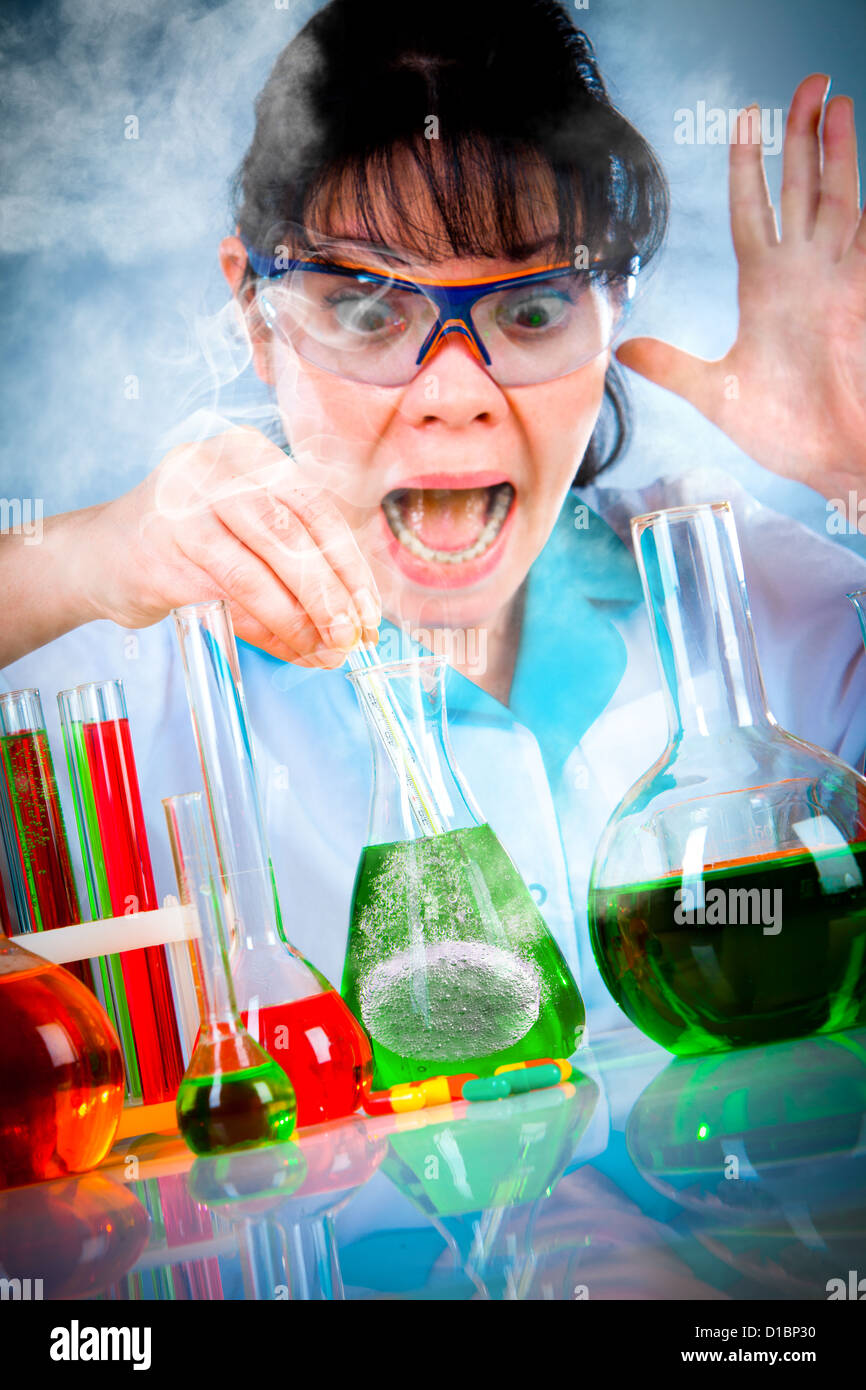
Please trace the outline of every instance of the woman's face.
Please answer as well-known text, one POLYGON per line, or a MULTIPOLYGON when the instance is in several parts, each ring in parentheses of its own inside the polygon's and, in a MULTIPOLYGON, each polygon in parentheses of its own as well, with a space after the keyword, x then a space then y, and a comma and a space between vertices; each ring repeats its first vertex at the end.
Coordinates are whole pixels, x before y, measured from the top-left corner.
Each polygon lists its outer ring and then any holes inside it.
MULTIPOLYGON (((609 352, 558 380, 528 386, 502 387, 493 380, 461 334, 450 334, 406 386, 381 388, 344 379, 302 360, 275 334, 254 342, 257 371, 273 385, 293 455, 329 493, 352 528, 375 577, 387 618, 410 627, 463 627, 492 623, 504 613, 550 534, 595 425, 602 400, 609 352)), ((507 260, 438 259, 423 269, 429 277, 442 280, 508 275, 532 266, 549 264, 549 249, 517 263, 507 260)), ((242 243, 230 237, 222 246, 223 267, 231 283, 246 262, 242 243)), ((340 235, 358 239, 350 225, 340 235)))

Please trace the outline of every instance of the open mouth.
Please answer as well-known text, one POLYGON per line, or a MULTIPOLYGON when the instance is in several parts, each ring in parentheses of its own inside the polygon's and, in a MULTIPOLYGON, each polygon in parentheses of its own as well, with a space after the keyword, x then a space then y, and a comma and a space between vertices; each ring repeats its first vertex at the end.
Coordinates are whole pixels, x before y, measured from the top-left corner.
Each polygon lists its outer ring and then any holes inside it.
POLYGON ((457 565, 479 558, 493 545, 507 518, 515 498, 515 489, 508 481, 484 487, 450 488, 404 488, 392 490, 383 500, 382 507, 390 528, 399 543, 417 557, 429 563, 457 565))

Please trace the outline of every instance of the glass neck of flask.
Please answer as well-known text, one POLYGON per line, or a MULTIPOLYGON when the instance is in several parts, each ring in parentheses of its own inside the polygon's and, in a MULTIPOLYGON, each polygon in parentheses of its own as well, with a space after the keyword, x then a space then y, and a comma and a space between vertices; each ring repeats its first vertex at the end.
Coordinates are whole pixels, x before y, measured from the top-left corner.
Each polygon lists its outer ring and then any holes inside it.
POLYGON ((233 902, 236 940, 243 949, 288 945, 281 921, 256 774, 250 728, 245 705, 236 645, 226 602, 213 601, 174 610, 195 737, 199 751, 208 806, 222 875, 233 902))
POLYGON ((214 842, 200 792, 166 798, 163 802, 179 894, 182 902, 196 914, 200 934, 193 942, 198 970, 196 984, 202 1033, 213 1035, 241 1027, 229 964, 229 936, 222 882, 214 842))
POLYGON ((423 838, 481 824, 483 819, 455 762, 448 735, 444 690, 445 662, 434 657, 363 667, 354 666, 348 673, 366 720, 373 756, 373 785, 367 843, 380 844, 423 838))
POLYGON ((723 502, 670 509, 632 519, 632 533, 666 700, 671 738, 718 735, 735 728, 743 729, 776 723, 768 708, 756 647, 738 540, 730 503, 723 502))
POLYGON ((866 590, 859 590, 847 594, 847 596, 855 608, 859 621, 861 630, 861 635, 866 643, 866 590))

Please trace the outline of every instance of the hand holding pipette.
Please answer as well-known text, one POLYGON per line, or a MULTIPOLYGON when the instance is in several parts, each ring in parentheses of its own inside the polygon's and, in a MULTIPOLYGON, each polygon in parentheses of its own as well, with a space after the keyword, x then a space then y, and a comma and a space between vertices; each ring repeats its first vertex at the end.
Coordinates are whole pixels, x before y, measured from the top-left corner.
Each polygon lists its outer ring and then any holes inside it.
POLYGON ((221 598, 229 603, 236 635, 280 660, 311 667, 335 669, 343 664, 346 652, 358 641, 374 642, 382 611, 375 579, 349 524, 323 486, 311 484, 310 472, 256 429, 234 427, 204 440, 191 440, 168 451, 156 469, 129 492, 106 503, 48 519, 44 545, 29 545, 27 537, 9 536, 0 554, 0 573, 6 598, 6 622, 0 621, 0 665, 5 666, 68 631, 97 619, 108 619, 125 628, 150 627, 176 608, 221 598))

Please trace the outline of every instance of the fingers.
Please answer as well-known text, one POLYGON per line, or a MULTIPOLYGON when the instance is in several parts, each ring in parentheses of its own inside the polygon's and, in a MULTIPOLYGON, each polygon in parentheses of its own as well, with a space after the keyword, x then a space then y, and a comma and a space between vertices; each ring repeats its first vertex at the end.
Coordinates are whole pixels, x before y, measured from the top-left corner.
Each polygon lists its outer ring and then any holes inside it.
POLYGON ((741 262, 761 253, 778 243, 778 231, 765 174, 762 149, 761 114, 758 106, 752 106, 740 113, 737 124, 737 138, 730 146, 730 172, 729 181, 732 236, 737 257, 741 262))
POLYGON ((282 482, 269 488, 273 497, 285 503, 300 520, 351 596, 366 633, 370 633, 378 628, 382 618, 381 605, 372 573, 350 528, 335 506, 317 489, 290 488, 282 482))
POLYGON ((347 651, 376 627, 375 601, 369 589, 367 618, 361 614, 352 594, 332 565, 325 550, 338 550, 343 544, 342 532, 348 529, 342 517, 319 517, 320 541, 314 538, 294 509, 259 491, 221 502, 214 510, 237 539, 265 565, 299 603, 318 631, 320 642, 347 651))
POLYGON ((849 249, 844 259, 845 272, 852 277, 855 277, 860 285, 866 286, 866 208, 864 208, 860 217, 856 232, 849 249))
POLYGON ((858 225, 860 210, 860 193, 857 160, 857 147, 853 103, 850 98, 842 96, 833 98, 827 105, 823 129, 823 168, 820 185, 820 193, 812 241, 836 261, 849 247, 858 225))
POLYGON ((234 599, 229 604, 233 629, 239 638, 264 651, 279 660, 310 668, 323 668, 334 669, 344 664, 346 657, 344 652, 328 647, 318 646, 311 649, 308 655, 302 655, 294 645, 281 639, 269 630, 255 617, 248 612, 234 599))
POLYGON ((230 600, 241 637, 281 658, 313 665, 339 665, 358 642, 375 643, 382 614, 375 581, 344 517, 323 490, 296 483, 284 454, 255 430, 233 430, 200 444, 176 449, 166 456, 157 484, 157 515, 167 521, 179 553, 206 575, 221 597, 230 600))
POLYGON ((302 602, 280 579, 258 553, 251 549, 214 513, 207 512, 177 534, 177 542, 181 553, 209 578, 220 596, 228 599, 234 609, 239 609, 245 630, 238 633, 246 639, 269 650, 275 638, 291 655, 287 659, 310 657, 325 644, 335 648, 335 643, 327 643, 302 602))
POLYGON ((787 239, 809 240, 813 232, 818 208, 821 175, 820 120, 831 79, 823 74, 812 74, 800 83, 793 96, 786 125, 783 159, 783 174, 780 204, 783 236, 787 239))
POLYGON ((370 642, 381 621, 381 606, 372 573, 344 517, 321 487, 298 482, 286 457, 266 440, 262 449, 255 438, 236 437, 208 485, 210 504, 251 550, 259 554, 300 599, 318 622, 341 631, 322 633, 323 639, 348 648, 361 636, 370 642))
POLYGON ((616 354, 619 361, 655 383, 687 400, 709 418, 713 418, 713 400, 717 394, 715 364, 694 356, 663 341, 649 337, 631 339, 621 345, 616 354))

